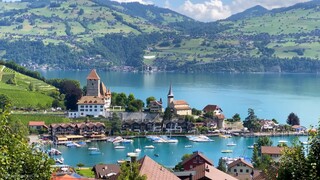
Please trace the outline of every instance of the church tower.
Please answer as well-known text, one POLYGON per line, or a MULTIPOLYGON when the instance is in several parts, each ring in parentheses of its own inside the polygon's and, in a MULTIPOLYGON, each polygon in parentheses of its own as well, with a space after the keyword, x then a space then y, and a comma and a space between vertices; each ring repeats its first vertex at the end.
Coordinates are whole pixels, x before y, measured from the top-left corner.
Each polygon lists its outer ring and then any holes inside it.
POLYGON ((170 108, 170 104, 173 102, 174 98, 173 91, 172 90, 172 86, 170 82, 170 86, 167 98, 167 107, 170 108))
POLYGON ((100 95, 100 78, 97 73, 95 69, 93 69, 90 73, 87 78, 87 92, 86 96, 95 96, 99 97, 100 95))

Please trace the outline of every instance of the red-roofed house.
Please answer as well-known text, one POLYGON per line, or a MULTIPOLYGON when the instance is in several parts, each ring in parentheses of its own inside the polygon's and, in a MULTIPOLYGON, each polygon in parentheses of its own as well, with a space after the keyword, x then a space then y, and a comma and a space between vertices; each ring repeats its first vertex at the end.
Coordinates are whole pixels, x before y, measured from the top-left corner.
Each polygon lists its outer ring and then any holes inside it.
POLYGON ((195 167, 203 164, 206 163, 213 166, 214 165, 213 162, 206 157, 201 153, 197 151, 195 151, 191 156, 183 161, 182 161, 181 165, 183 166, 184 170, 189 170, 195 167))
POLYGON ((45 125, 44 121, 29 121, 29 127, 30 129, 39 130, 43 128, 47 129, 49 128, 45 125))
POLYGON ((213 166, 209 164, 205 163, 203 164, 198 166, 190 170, 196 172, 194 176, 193 175, 193 180, 229 180, 236 180, 238 179, 230 175, 219 170, 213 166))
POLYGON ((228 164, 228 173, 233 175, 236 176, 249 178, 248 177, 253 174, 253 170, 254 168, 252 164, 245 161, 244 159, 240 158, 235 161, 231 162, 233 163, 228 164))
POLYGON ((139 174, 142 175, 146 175, 148 180, 179 180, 179 178, 171 172, 164 167, 153 160, 149 157, 147 156, 145 156, 138 161, 140 164, 139 174))
POLYGON ((271 146, 261 146, 261 155, 267 155, 271 156, 274 161, 279 162, 279 160, 282 154, 283 147, 271 146))

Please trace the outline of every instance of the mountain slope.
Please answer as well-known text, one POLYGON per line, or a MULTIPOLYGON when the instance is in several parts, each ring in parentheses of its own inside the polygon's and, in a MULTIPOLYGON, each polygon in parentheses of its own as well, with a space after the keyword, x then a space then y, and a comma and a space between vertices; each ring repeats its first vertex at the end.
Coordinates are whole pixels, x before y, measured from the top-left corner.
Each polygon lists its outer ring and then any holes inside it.
POLYGON ((256 17, 261 16, 270 11, 267 10, 267 9, 259 5, 255 6, 244 11, 240 13, 235 14, 227 18, 226 20, 235 21, 243 19, 252 17, 256 17))

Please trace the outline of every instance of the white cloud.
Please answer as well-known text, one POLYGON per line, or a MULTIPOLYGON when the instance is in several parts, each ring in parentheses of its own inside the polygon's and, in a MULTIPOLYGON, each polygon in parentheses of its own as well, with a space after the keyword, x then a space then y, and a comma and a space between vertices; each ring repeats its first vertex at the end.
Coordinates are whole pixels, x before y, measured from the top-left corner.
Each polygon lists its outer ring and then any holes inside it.
POLYGON ((112 0, 110 1, 115 1, 120 3, 124 3, 137 2, 141 4, 145 4, 145 5, 149 4, 153 4, 153 2, 144 0, 112 0))
POLYGON ((186 15, 194 19, 201 21, 212 21, 226 18, 232 14, 228 5, 224 5, 222 1, 220 0, 209 0, 202 3, 193 3, 189 0, 186 0, 183 5, 178 8, 178 12, 186 15))
POLYGON ((291 6, 297 3, 311 1, 309 0, 264 0, 266 1, 258 0, 234 0, 230 6, 232 13, 233 14, 240 12, 257 5, 260 5, 268 9, 271 9, 285 7, 291 6))

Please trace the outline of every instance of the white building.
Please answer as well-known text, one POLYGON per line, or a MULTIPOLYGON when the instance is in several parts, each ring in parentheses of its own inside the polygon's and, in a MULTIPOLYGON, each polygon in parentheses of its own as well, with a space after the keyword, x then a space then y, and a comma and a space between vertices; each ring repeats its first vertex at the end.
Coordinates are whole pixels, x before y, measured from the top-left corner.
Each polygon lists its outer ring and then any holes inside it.
POLYGON ((182 115, 180 116, 188 115, 192 115, 192 111, 189 105, 186 101, 182 100, 174 100, 174 97, 172 89, 172 85, 170 83, 169 93, 168 91, 167 100, 168 105, 166 106, 172 109, 174 114, 177 115, 182 115))
POLYGON ((109 109, 111 102, 111 90, 107 89, 103 82, 100 82, 100 78, 97 73, 95 69, 93 69, 90 73, 87 78, 87 92, 86 96, 81 97, 81 98, 78 102, 78 111, 74 112, 69 112, 68 115, 69 118, 73 118, 91 116, 97 117, 100 116, 106 116, 106 113, 109 109))

